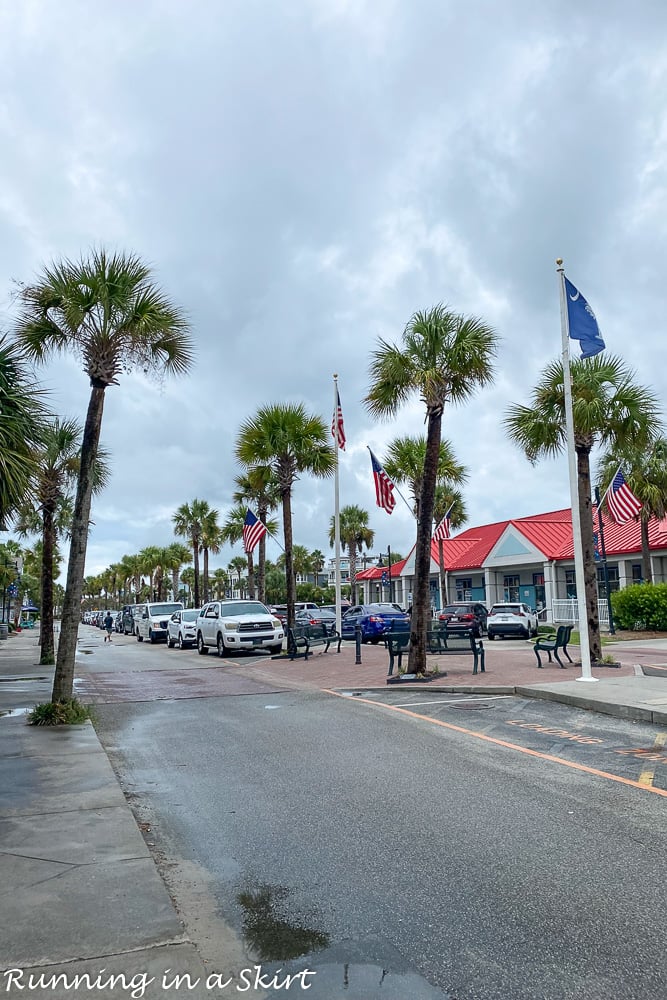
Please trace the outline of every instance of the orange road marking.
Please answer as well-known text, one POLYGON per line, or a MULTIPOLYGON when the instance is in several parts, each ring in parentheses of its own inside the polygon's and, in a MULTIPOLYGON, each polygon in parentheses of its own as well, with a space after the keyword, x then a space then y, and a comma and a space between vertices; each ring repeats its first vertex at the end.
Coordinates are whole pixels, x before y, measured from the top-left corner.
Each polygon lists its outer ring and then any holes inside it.
POLYGON ((352 698, 339 692, 329 689, 321 689, 326 693, 349 701, 365 704, 374 708, 389 710, 469 736, 476 738, 483 741, 579 771, 662 796, 667 798, 667 790, 660 789, 641 781, 637 781, 564 759, 527 748, 456 725, 399 707, 361 697, 352 698))
MULTIPOLYGON (((645 787, 652 787, 653 782, 655 775, 655 768, 651 769, 646 769, 641 772, 638 780, 641 785, 645 787)), ((653 748, 654 751, 662 749, 667 741, 667 733, 661 733, 656 736, 653 748)))

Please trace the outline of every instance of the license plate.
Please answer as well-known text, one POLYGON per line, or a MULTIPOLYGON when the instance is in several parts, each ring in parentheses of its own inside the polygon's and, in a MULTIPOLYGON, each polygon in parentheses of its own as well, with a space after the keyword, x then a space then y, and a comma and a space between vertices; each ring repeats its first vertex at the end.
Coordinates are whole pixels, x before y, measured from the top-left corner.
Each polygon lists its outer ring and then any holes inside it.
POLYGON ((262 641, 262 639, 253 637, 252 640, 253 645, 259 645, 262 641))

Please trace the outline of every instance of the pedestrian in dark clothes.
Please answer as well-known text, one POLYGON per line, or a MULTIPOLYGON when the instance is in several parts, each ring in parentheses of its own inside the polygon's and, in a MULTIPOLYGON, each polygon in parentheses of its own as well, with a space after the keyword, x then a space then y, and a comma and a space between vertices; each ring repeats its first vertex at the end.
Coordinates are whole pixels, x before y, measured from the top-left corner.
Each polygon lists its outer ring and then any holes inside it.
POLYGON ((104 641, 107 642, 107 641, 112 642, 113 619, 109 611, 107 613, 104 619, 104 626, 106 633, 104 641))

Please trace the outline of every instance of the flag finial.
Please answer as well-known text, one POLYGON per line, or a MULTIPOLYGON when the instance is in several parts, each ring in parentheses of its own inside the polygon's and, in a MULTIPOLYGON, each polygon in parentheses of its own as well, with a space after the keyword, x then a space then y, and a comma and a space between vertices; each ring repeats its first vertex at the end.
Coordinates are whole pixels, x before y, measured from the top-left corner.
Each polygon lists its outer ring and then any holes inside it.
POLYGON ((560 267, 563 263, 563 259, 561 258, 557 258, 556 260, 556 264, 560 267))

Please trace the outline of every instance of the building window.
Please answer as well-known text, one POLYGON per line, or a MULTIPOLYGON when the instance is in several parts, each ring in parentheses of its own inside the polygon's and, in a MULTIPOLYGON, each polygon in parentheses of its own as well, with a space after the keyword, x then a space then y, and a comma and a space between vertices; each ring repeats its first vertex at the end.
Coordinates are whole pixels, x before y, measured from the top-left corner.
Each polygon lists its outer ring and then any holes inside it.
MULTIPOLYGON (((610 592, 618 591, 620 586, 618 566, 608 566, 607 570, 610 592)), ((597 577, 598 595, 600 599, 606 599, 608 595, 606 589, 604 577, 604 571, 603 567, 597 567, 597 577)))
POLYGON ((632 564, 632 584, 639 584, 643 583, 643 569, 642 564, 632 564))
POLYGON ((465 601, 471 599, 472 583, 472 578, 456 578, 456 601, 465 601))
POLYGON ((520 579, 519 575, 506 575, 503 582, 504 592, 504 601, 509 602, 518 602, 520 598, 519 593, 520 579))
POLYGON ((577 595, 576 588, 576 574, 574 569, 565 569, 566 596, 567 598, 576 599, 577 595))

